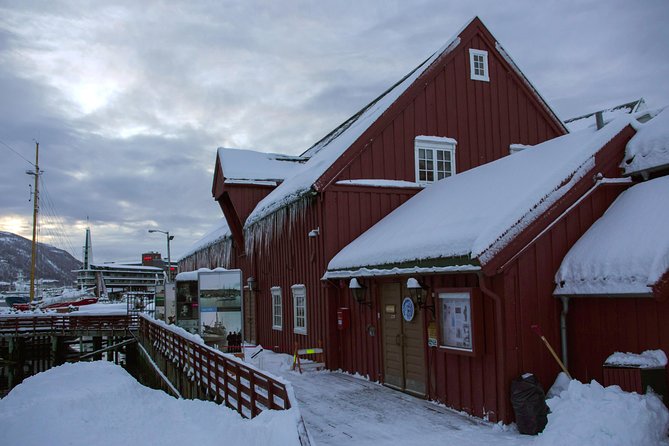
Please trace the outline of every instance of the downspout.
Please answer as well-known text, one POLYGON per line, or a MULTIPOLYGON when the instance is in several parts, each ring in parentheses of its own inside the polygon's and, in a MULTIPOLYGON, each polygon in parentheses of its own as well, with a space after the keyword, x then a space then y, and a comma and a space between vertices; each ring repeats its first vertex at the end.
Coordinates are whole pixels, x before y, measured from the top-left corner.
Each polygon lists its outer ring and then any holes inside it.
POLYGON ((562 361, 566 369, 568 370, 568 364, 567 341, 567 319, 569 300, 568 296, 561 296, 562 308, 560 319, 561 339, 562 355, 562 361))
POLYGON ((494 292, 486 286, 485 277, 481 271, 475 272, 478 278, 479 286, 483 294, 492 299, 494 303, 496 324, 495 323, 496 341, 496 348, 497 388, 497 392, 498 408, 500 417, 497 421, 503 421, 507 420, 507 405, 505 399, 505 364, 504 331, 502 304, 501 298, 494 292))

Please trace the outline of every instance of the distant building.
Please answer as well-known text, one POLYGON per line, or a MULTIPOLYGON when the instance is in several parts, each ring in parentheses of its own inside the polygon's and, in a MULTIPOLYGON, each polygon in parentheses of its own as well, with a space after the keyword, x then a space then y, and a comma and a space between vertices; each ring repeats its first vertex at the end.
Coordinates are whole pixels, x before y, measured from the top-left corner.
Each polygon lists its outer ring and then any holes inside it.
POLYGON ((131 291, 155 293, 157 287, 163 285, 165 280, 164 270, 158 267, 121 264, 110 263, 101 265, 91 264, 88 269, 77 270, 77 285, 84 288, 96 288, 96 295, 101 296, 105 294, 118 294, 131 291))

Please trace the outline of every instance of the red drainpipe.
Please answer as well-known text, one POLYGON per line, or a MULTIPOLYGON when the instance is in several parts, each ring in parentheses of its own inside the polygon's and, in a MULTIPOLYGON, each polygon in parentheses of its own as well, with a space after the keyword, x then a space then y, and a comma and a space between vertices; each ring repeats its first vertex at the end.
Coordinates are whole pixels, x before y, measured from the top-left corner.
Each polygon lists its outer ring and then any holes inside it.
POLYGON ((479 286, 482 292, 494 301, 495 315, 496 322, 495 324, 496 340, 497 396, 500 419, 497 420, 507 422, 507 409, 505 379, 505 359, 504 336, 504 323, 501 298, 497 294, 487 287, 485 277, 479 270, 476 274, 478 278, 479 286))

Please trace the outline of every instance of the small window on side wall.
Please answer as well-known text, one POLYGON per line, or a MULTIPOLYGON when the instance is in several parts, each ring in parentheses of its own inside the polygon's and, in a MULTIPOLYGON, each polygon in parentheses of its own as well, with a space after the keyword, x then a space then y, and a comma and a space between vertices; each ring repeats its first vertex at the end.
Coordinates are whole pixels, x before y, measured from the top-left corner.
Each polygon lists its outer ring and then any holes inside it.
POLYGON ((473 80, 485 81, 489 81, 488 56, 488 52, 483 50, 471 49, 469 50, 470 56, 470 78, 473 80))
POLYGON ((477 289, 467 288, 465 289, 452 289, 438 290, 439 344, 439 348, 455 353, 473 356, 479 354, 482 340, 482 319, 480 300, 480 294, 477 289))
POLYGON ((294 285, 291 287, 293 298, 293 313, 294 325, 293 332, 299 334, 307 334, 307 315, 306 292, 306 287, 303 285, 294 285))
POLYGON ((275 330, 282 330, 282 322, 283 320, 282 315, 283 311, 282 302, 282 293, 280 287, 271 287, 272 307, 272 328, 275 330))
POLYGON ((455 150, 457 142, 452 138, 425 136, 417 136, 415 139, 415 166, 416 182, 425 185, 456 174, 455 155, 455 150))

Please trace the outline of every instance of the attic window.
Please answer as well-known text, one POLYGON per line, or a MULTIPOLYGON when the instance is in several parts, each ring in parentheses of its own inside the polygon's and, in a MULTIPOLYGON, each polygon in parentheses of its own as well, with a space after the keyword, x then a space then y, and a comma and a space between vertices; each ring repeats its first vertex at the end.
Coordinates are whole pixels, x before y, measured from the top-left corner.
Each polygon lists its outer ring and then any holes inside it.
POLYGON ((488 58, 488 52, 483 50, 469 49, 470 57, 470 65, 471 73, 470 77, 472 80, 489 81, 488 58))
POLYGON ((416 182, 425 185, 456 174, 455 161, 455 148, 457 143, 453 138, 422 136, 415 137, 415 164, 416 182))

